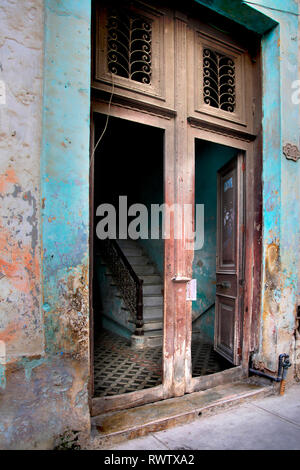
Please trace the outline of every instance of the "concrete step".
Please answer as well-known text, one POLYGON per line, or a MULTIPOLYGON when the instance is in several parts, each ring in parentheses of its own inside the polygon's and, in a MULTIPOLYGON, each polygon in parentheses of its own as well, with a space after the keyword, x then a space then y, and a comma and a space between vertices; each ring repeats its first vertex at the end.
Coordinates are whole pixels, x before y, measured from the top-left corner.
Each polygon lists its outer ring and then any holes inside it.
POLYGON ((153 274, 155 273, 155 269, 153 265, 149 264, 147 265, 132 265, 132 267, 135 272, 138 276, 141 276, 149 274, 153 274))
POLYGON ((144 307, 149 306, 163 306, 163 297, 162 295, 144 294, 143 297, 143 303, 144 307))
POLYGON ((173 398, 125 410, 106 413, 96 417, 92 418, 92 432, 90 442, 86 448, 101 449, 107 449, 127 440, 143 436, 149 433, 163 430, 175 426, 188 423, 198 419, 202 419, 203 416, 215 414, 244 402, 271 395, 274 391, 273 386, 262 386, 246 382, 237 382, 221 385, 204 391, 187 394, 181 397, 173 398))
POLYGON ((117 240, 118 245, 122 248, 121 249, 131 248, 135 249, 139 248, 140 250, 141 248, 136 240, 127 239, 125 240, 117 240))
POLYGON ((147 306, 143 308, 143 312, 144 320, 145 322, 157 319, 158 318, 163 318, 163 307, 161 306, 147 306))
POLYGON ((161 284, 148 284, 150 285, 144 284, 143 287, 143 295, 162 295, 163 287, 163 285, 161 284))
POLYGON ((153 348, 162 347, 163 341, 163 337, 162 332, 156 334, 156 332, 152 332, 150 335, 150 332, 146 332, 144 336, 145 340, 145 344, 147 348, 153 348))
POLYGON ((145 334, 154 331, 160 331, 160 334, 162 334, 163 324, 163 322, 161 318, 157 318, 150 321, 149 320, 144 323, 144 330, 145 334))
POLYGON ((144 286, 147 285, 151 284, 152 285, 156 284, 159 285, 163 285, 162 282, 161 278, 159 275, 155 274, 143 274, 138 276, 144 281, 144 286))
POLYGON ((131 256, 142 256, 144 255, 142 250, 139 248, 126 248, 121 250, 123 251, 123 252, 126 257, 131 256))
POLYGON ((145 265, 149 264, 149 260, 146 256, 142 255, 135 255, 131 256, 127 256, 127 258, 131 266, 136 265, 145 265))

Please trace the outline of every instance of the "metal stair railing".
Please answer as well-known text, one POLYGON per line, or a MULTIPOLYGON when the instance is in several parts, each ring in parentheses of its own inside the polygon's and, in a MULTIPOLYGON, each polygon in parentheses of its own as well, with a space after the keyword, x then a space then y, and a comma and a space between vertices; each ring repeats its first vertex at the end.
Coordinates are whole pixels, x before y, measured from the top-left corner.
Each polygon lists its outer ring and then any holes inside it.
POLYGON ((132 317, 132 320, 135 325, 135 335, 140 336, 144 336, 143 324, 144 326, 143 315, 143 280, 138 277, 116 240, 112 239, 106 239, 99 242, 99 251, 104 261, 111 272, 112 277, 118 288, 122 296, 125 305, 132 317))

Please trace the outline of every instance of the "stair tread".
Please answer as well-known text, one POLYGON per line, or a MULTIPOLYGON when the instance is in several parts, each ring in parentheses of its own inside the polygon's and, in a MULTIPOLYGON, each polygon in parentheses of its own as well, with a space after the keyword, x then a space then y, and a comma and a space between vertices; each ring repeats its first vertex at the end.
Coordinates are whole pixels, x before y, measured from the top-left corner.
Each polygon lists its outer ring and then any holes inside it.
POLYGON ((149 318, 144 320, 144 324, 157 323, 162 323, 163 319, 162 317, 157 317, 153 318, 149 319, 149 318))
POLYGON ((143 297, 157 297, 161 298, 164 296, 161 294, 143 294, 143 297))

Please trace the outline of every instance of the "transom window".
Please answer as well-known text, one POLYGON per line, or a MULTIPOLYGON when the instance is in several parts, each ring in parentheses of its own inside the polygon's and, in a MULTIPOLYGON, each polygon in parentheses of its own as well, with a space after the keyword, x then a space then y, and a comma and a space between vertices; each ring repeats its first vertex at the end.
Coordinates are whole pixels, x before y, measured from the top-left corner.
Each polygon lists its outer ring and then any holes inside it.
POLYGON ((108 14, 107 31, 107 41, 108 45, 107 52, 107 60, 108 70, 112 73, 119 76, 142 83, 150 84, 151 80, 151 52, 152 28, 151 21, 140 16, 132 14, 124 9, 110 9, 108 14))
POLYGON ((235 111, 236 98, 235 95, 235 62, 229 57, 207 48, 203 48, 203 95, 204 103, 216 108, 231 112, 235 111))

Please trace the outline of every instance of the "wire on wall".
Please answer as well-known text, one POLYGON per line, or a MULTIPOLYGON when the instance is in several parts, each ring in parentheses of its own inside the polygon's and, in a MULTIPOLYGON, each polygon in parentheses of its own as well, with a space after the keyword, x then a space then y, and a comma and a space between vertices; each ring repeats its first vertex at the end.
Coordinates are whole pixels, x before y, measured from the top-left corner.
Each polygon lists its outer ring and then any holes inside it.
POLYGON ((104 136, 105 132, 106 132, 109 120, 112 100, 114 93, 114 76, 112 73, 112 89, 109 101, 108 108, 105 125, 103 130, 96 144, 93 149, 91 156, 90 163, 90 167, 93 165, 94 161, 94 157, 96 150, 104 136))

